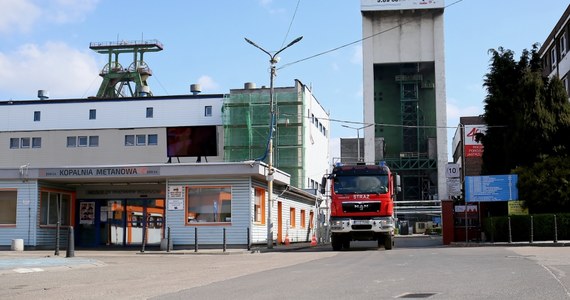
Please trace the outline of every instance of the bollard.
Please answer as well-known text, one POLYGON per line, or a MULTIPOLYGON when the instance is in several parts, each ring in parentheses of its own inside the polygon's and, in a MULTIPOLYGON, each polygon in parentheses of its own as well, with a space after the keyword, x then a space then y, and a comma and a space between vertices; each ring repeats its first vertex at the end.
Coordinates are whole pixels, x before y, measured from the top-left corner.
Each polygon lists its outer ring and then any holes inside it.
POLYGON ((74 257, 74 231, 73 226, 69 226, 68 235, 68 243, 66 253, 66 257, 69 258, 74 257))
POLYGON ((145 252, 146 240, 146 230, 147 230, 146 226, 146 222, 143 222, 142 231, 142 239, 141 248, 140 252, 143 253, 145 252))
POLYGON ((558 242, 557 229, 557 219, 555 214, 554 217, 554 243, 557 243, 558 242))
POLYGON ((534 239, 533 234, 534 236, 533 227, 533 216, 530 216, 530 239, 529 243, 533 244, 533 237, 534 239))
POLYGON ((167 229, 167 250, 165 251, 170 252, 171 248, 170 250, 171 233, 171 229, 169 226, 167 229))
POLYGON ((250 251, 251 249, 250 234, 250 229, 248 226, 247 231, 247 250, 250 251))
POLYGON ((223 228, 223 252, 226 252, 226 246, 227 248, 226 241, 226 228, 223 228))
POLYGON ((194 240, 194 252, 198 252, 198 231, 197 227, 195 227, 194 240))
POLYGON ((59 220, 56 224, 56 233, 55 250, 54 255, 57 256, 59 256, 60 252, 60 226, 61 224, 59 220))
POLYGON ((512 243, 512 239, 511 224, 511 219, 512 218, 508 217, 508 242, 509 244, 512 243))

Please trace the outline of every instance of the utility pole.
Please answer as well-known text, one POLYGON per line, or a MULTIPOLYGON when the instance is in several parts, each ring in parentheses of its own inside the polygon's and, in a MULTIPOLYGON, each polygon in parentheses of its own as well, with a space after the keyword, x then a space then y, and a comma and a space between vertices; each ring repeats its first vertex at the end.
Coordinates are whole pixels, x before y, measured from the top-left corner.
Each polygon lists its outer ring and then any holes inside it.
POLYGON ((274 178, 273 159, 273 139, 275 128, 276 119, 275 114, 274 91, 274 78, 276 75, 276 65, 280 59, 276 56, 287 48, 302 40, 302 36, 295 39, 284 47, 272 54, 259 46, 249 39, 245 38, 245 41, 267 54, 270 58, 270 101, 269 99, 270 117, 269 142, 267 151, 269 156, 267 177, 268 183, 267 220, 267 249, 273 249, 273 235, 272 210, 273 182, 274 178))

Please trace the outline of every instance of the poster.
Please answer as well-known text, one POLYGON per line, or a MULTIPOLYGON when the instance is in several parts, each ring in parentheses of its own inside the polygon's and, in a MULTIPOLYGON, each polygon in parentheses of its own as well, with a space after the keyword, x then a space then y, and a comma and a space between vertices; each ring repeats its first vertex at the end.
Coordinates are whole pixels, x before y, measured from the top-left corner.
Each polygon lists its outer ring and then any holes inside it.
POLYGON ((80 224, 94 224, 95 210, 95 202, 82 202, 80 205, 79 216, 80 214, 80 224))

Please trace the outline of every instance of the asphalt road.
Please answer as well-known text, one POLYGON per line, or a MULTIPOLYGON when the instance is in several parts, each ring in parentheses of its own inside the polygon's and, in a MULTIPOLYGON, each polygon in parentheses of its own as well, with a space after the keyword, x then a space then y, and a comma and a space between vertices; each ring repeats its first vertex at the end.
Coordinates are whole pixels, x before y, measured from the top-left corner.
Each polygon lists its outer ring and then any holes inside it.
MULTIPOLYGON (((258 299, 418 299, 423 295, 430 299, 570 299, 570 247, 443 247, 429 239, 410 239, 399 242, 394 250, 388 251, 374 247, 373 243, 352 243, 350 251, 332 252, 329 246, 315 247, 289 252, 256 253, 236 252, 229 255, 212 254, 194 255, 139 255, 132 252, 79 252, 74 259, 82 263, 43 267, 41 271, 15 272, 11 269, 0 273, 0 299, 258 299)), ((0 253, 0 262, 11 258, 0 253)))

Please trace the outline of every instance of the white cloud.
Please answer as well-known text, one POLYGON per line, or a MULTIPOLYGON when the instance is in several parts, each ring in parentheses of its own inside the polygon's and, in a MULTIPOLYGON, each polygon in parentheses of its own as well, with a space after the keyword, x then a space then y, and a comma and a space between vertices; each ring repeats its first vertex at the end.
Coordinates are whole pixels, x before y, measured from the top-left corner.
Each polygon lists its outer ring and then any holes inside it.
POLYGON ((27 44, 20 47, 17 51, 9 53, 0 53, 0 88, 10 99, 12 94, 27 99, 35 99, 37 90, 42 89, 50 91, 51 98, 79 98, 94 95, 98 88, 93 81, 100 82, 99 71, 95 59, 86 52, 76 50, 61 42, 49 42, 43 45, 27 44))
POLYGON ((458 101, 454 99, 448 99, 447 104, 447 121, 448 127, 452 127, 456 126, 459 122, 459 117, 470 116, 477 116, 483 114, 483 108, 480 106, 469 105, 467 106, 461 107, 457 105, 458 101))
POLYGON ((89 12, 93 11, 100 0, 1 0, 2 9, 0 11, 0 33, 21 33, 31 31, 38 22, 43 21, 59 24, 64 24, 82 21, 89 12))
MULTIPOLYGON (((95 9, 99 1, 100 0, 51 0, 47 6, 44 13, 46 18, 47 19, 60 24, 70 23, 79 21, 83 21, 87 14, 95 9)), ((46 0, 42 0, 42 2, 46 0)))
POLYGON ((41 13, 40 9, 29 0, 2 0, 2 8, 0 11, 0 33, 15 33, 26 32, 30 30, 35 22, 40 17, 41 13))
POLYGON ((350 60, 351 63, 359 65, 362 65, 363 63, 362 45, 356 45, 358 46, 353 47, 353 54, 350 60))
POLYGON ((202 75, 198 80, 197 82, 201 85, 202 90, 204 91, 208 90, 211 91, 219 89, 219 85, 218 83, 214 81, 212 77, 206 75, 202 75))

